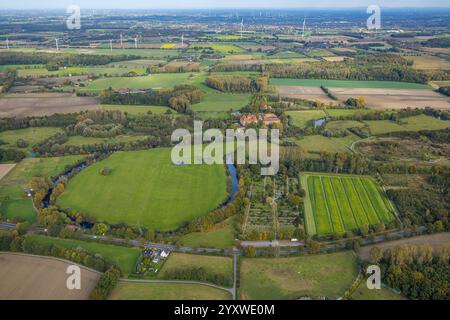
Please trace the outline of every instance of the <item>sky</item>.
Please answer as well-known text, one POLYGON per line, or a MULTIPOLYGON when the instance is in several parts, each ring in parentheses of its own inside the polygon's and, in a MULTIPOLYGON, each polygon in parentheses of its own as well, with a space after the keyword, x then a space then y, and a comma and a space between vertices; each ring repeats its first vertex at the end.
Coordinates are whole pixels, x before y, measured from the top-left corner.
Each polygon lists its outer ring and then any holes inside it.
POLYGON ((58 0, 1 0, 0 9, 44 9, 55 8, 59 9, 66 8, 70 5, 78 5, 82 8, 91 9, 160 9, 219 8, 300 8, 327 7, 366 7, 373 4, 379 5, 383 7, 450 7, 450 0, 337 0, 316 0, 312 1, 298 0, 227 0, 220 1, 206 0, 167 0, 161 1, 147 0, 58 0))

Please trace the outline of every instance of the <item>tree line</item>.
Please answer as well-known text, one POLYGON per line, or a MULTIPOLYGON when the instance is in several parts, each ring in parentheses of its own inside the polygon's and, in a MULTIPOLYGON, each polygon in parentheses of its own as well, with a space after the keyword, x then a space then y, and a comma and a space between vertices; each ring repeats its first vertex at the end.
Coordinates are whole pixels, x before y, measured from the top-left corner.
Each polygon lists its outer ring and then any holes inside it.
POLYGON ((205 80, 206 85, 214 89, 224 92, 233 92, 237 93, 248 92, 253 92, 266 91, 268 87, 268 77, 264 76, 260 77, 257 79, 249 77, 239 76, 218 76, 214 75, 212 76, 208 76, 205 80))
POLYGON ((376 247, 372 248, 370 255, 370 263, 380 265, 383 282, 392 288, 399 290, 410 299, 419 300, 450 300, 450 286, 449 282, 450 274, 450 266, 449 262, 450 254, 450 247, 445 247, 438 249, 434 249, 430 246, 413 246, 405 245, 400 247, 390 248, 383 251, 376 247))
POLYGON ((196 87, 187 85, 181 85, 169 90, 154 90, 144 93, 132 93, 122 94, 109 90, 103 92, 100 97, 103 104, 126 105, 152 105, 167 106, 181 113, 190 113, 192 104, 201 103, 202 93, 200 89, 196 87))
POLYGON ((346 80, 350 80, 367 81, 372 80, 395 81, 421 83, 425 84, 432 80, 445 80, 450 77, 446 71, 426 72, 416 70, 411 66, 411 62, 399 56, 391 54, 372 54, 370 55, 358 56, 351 60, 347 59, 340 63, 323 61, 317 62, 306 62, 298 65, 276 64, 270 64, 266 65, 265 70, 271 77, 278 78, 284 78, 346 80))
POLYGON ((107 261, 99 254, 88 251, 80 247, 74 248, 68 248, 52 243, 45 243, 33 237, 23 236, 18 235, 17 231, 8 231, 0 230, 0 251, 4 251, 21 252, 30 254, 54 257, 68 260, 96 270, 100 272, 104 272, 114 265, 107 261))
POLYGON ((8 51, 4 52, 0 52, 0 65, 21 64, 42 64, 46 65, 47 69, 52 70, 59 67, 80 66, 105 65, 114 62, 139 59, 142 57, 135 55, 98 55, 76 54, 59 54, 36 52, 11 52, 8 51))

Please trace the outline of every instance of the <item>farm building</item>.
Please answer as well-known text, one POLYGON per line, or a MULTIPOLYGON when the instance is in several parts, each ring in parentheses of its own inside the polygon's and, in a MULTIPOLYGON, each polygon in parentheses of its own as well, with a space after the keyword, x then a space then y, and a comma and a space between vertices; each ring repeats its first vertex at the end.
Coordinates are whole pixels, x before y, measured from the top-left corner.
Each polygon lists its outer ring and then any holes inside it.
POLYGON ((255 124, 262 123, 266 125, 269 125, 278 124, 281 122, 280 120, 275 114, 271 113, 266 113, 268 114, 256 115, 252 114, 248 115, 242 115, 240 119, 240 123, 242 126, 246 126, 251 124, 255 124))

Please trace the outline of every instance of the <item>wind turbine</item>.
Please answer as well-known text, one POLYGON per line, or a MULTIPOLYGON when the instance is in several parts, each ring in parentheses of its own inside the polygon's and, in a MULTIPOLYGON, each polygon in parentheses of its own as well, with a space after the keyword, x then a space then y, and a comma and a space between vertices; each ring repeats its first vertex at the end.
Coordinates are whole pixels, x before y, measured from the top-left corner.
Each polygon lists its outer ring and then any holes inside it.
POLYGON ((139 48, 138 47, 138 37, 137 36, 134 38, 135 42, 135 49, 139 48))
POLYGON ((306 18, 305 16, 303 23, 302 34, 302 38, 306 37, 305 36, 305 32, 306 22, 306 18))
POLYGON ((181 39, 181 47, 184 48, 184 34, 182 34, 181 39))
POLYGON ((113 49, 113 42, 111 38, 110 40, 110 50, 112 53, 113 49))
POLYGON ((58 38, 55 38, 56 50, 59 51, 59 49, 58 38))
POLYGON ((9 40, 7 37, 6 42, 6 46, 8 50, 10 49, 9 46, 9 40))
POLYGON ((244 20, 242 17, 241 26, 240 36, 241 40, 243 37, 243 32, 244 24, 244 20))
POLYGON ((120 37, 120 43, 122 50, 123 48, 123 36, 121 32, 120 37))

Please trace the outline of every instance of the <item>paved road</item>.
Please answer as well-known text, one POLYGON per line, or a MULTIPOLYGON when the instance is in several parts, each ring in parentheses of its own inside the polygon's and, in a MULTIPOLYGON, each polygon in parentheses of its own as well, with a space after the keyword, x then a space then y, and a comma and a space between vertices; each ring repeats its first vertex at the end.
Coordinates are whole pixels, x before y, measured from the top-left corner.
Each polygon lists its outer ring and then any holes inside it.
MULTIPOLYGON (((225 252, 221 249, 211 248, 201 248, 179 247, 173 245, 153 243, 147 243, 137 240, 132 240, 92 235, 90 234, 82 234, 81 238, 97 240, 113 243, 129 245, 137 247, 147 246, 157 248, 163 250, 174 251, 188 253, 208 253, 228 255, 241 255, 243 254, 242 250, 234 249, 233 251, 227 250, 225 252)), ((283 250, 283 248, 300 247, 304 247, 305 243, 302 241, 295 242, 287 241, 242 241, 241 244, 242 247, 252 246, 258 248, 280 247, 279 255, 292 254, 291 250, 283 250)), ((362 246, 375 244, 387 241, 385 235, 375 236, 372 242, 370 239, 360 239, 360 243, 362 246)), ((344 240, 338 243, 330 243, 322 245, 322 251, 325 252, 328 250, 339 249, 344 247, 347 240, 344 240)), ((389 233, 389 238, 392 240, 397 240, 406 237, 406 231, 402 230, 393 232, 389 233)), ((16 224, 4 223, 0 223, 0 229, 12 230, 16 228, 16 224)), ((30 229, 29 233, 47 233, 47 229, 36 227, 30 229)), ((428 228, 423 226, 416 229, 419 234, 424 234, 428 228)), ((307 253, 307 250, 302 251, 307 253)))
POLYGON ((304 246, 304 242, 300 241, 293 242, 289 241, 280 241, 276 240, 274 241, 243 241, 240 243, 242 247, 245 247, 252 246, 256 248, 273 247, 295 247, 304 246))
POLYGON ((0 229, 12 230, 16 228, 16 225, 15 224, 5 223, 0 223, 0 229))

